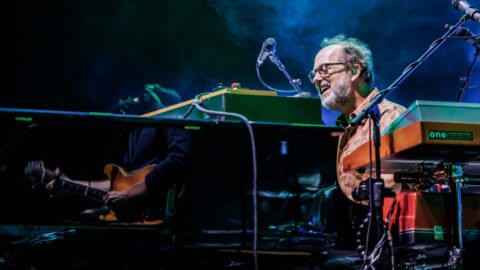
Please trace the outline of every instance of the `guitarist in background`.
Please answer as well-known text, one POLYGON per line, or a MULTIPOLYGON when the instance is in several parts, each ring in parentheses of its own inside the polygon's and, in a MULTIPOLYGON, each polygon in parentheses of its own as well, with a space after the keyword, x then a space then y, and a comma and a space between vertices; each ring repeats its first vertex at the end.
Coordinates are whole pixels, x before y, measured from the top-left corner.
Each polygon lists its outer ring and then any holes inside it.
MULTIPOLYGON (((146 204, 152 206, 165 205, 167 192, 174 184, 182 184, 185 177, 188 156, 190 151, 191 142, 187 132, 183 128, 169 127, 141 127, 128 130, 123 136, 124 144, 117 148, 112 161, 128 172, 134 172, 150 165, 154 165, 153 169, 147 173, 144 177, 127 188, 119 190, 112 190, 110 179, 94 181, 82 181, 68 180, 92 188, 109 191, 103 198, 105 205, 117 212, 117 217, 121 220, 116 209, 120 210, 128 220, 155 220, 163 217, 163 213, 152 211, 141 215, 135 212, 138 204, 146 204)), ((113 110, 115 113, 134 114, 140 115, 181 102, 180 96, 175 90, 164 88, 157 84, 147 84, 141 94, 137 97, 120 100, 113 110)), ((58 167, 54 172, 52 180, 47 181, 46 189, 51 190, 56 189, 57 183, 56 179, 61 175, 58 167)), ((94 211, 88 210, 83 212, 99 216, 99 208, 94 211)), ((107 216, 106 220, 104 215, 100 215, 100 219, 111 221, 107 216)), ((104 206, 103 210, 107 210, 104 206)))

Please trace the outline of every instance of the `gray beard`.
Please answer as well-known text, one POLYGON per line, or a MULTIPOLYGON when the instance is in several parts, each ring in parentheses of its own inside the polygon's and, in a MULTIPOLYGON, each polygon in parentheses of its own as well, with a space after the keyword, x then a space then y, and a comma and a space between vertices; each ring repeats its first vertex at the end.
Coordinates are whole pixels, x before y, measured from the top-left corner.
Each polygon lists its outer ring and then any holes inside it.
POLYGON ((348 100, 348 96, 351 94, 352 90, 351 86, 348 82, 348 79, 346 75, 338 87, 338 91, 333 91, 333 89, 330 89, 331 93, 327 98, 321 100, 323 106, 331 110, 338 111, 340 110, 340 108, 346 105, 348 100))

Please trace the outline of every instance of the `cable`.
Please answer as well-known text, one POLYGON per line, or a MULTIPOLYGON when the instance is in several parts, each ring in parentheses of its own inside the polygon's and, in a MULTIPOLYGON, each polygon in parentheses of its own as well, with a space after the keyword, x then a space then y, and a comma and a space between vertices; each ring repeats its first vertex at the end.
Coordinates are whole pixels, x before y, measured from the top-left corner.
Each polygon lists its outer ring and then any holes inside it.
POLYGON ((396 203, 396 195, 395 193, 394 198, 391 207, 387 216, 387 218, 384 225, 385 229, 385 231, 382 236, 380 240, 376 245, 370 256, 367 257, 367 259, 370 259, 370 263, 368 264, 366 269, 373 266, 373 264, 377 261, 381 254, 383 249, 383 246, 386 242, 386 237, 389 233, 390 235, 389 239, 391 254, 392 269, 394 267, 394 263, 393 244, 391 238, 391 234, 388 228, 391 217, 392 216, 394 207, 396 203))
POLYGON ((182 119, 184 119, 188 117, 195 107, 194 105, 195 101, 197 104, 201 102, 199 101, 200 97, 204 95, 209 94, 209 92, 205 92, 203 93, 197 94, 194 99, 194 100, 190 106, 187 110, 185 114, 182 117, 182 119))
POLYGON ((192 111, 193 111, 194 107, 193 102, 188 109, 187 112, 181 117, 184 119, 189 116, 192 111))
POLYGON ((397 199, 396 193, 394 193, 394 197, 393 201, 386 218, 384 225, 385 230, 381 238, 372 251, 370 255, 367 256, 362 265, 361 269, 375 269, 373 266, 375 262, 379 259, 383 250, 383 246, 386 242, 387 235, 389 235, 388 238, 391 253, 391 257, 392 269, 394 269, 394 261, 393 244, 391 236, 391 232, 388 229, 389 223, 392 216, 397 199))
MULTIPOLYGON (((372 180, 373 175, 372 170, 373 170, 372 153, 372 148, 371 146, 372 142, 371 129, 372 131, 371 124, 373 120, 370 117, 369 126, 369 153, 370 167, 369 174, 370 179, 369 184, 369 194, 371 194, 372 188, 372 184, 373 178, 372 180)), ((366 242, 365 249, 365 257, 368 253, 369 237, 370 236, 371 222, 373 215, 373 206, 371 202, 369 201, 369 214, 370 216, 368 225, 367 230, 366 242)), ((371 200, 371 195, 369 199, 370 200, 371 200)))
MULTIPOLYGON (((466 78, 461 89, 460 89, 456 102, 460 102, 464 92, 467 88, 468 82, 469 80, 479 54, 480 49, 476 49, 475 56, 473 61, 469 68, 466 78)), ((480 37, 480 34, 476 35, 464 36, 444 37, 439 38, 433 42, 432 43, 430 47, 430 48, 436 43, 442 40, 451 39, 464 39, 464 40, 472 38, 476 38, 480 37)))
MULTIPOLYGON (((433 41, 429 47, 429 49, 432 49, 438 43, 441 41, 449 39, 464 39, 480 37, 480 35, 474 35, 472 36, 459 37, 457 36, 451 36, 441 37, 433 41)), ((406 73, 419 64, 426 60, 425 58, 423 59, 419 59, 411 63, 403 70, 402 75, 406 74, 406 73)), ((388 88, 382 91, 393 89, 398 87, 398 85, 396 85, 396 86, 388 88)))
MULTIPOLYGON (((461 19, 442 36, 438 41, 434 41, 426 52, 415 61, 406 67, 402 73, 387 89, 393 89, 393 87, 398 86, 422 63, 436 50, 444 43, 446 38, 451 36, 458 27, 466 22, 468 18, 468 15, 464 15, 461 19)), ((362 119, 366 118, 369 111, 383 99, 383 97, 389 93, 389 91, 385 91, 381 95, 377 95, 365 109, 351 121, 352 125, 357 125, 362 119)))
MULTIPOLYGON (((373 265, 379 259, 381 255, 383 250, 383 246, 386 242, 386 236, 389 235, 388 239, 390 246, 391 257, 392 269, 394 269, 394 259, 393 244, 390 231, 389 232, 388 226, 391 219, 396 201, 397 200, 396 193, 394 193, 394 198, 392 204, 387 215, 387 217, 384 223, 384 232, 381 238, 375 246, 369 256, 368 253, 368 249, 370 233, 372 217, 373 217, 373 206, 371 202, 369 202, 369 216, 365 248, 365 254, 362 258, 363 262, 361 269, 375 269, 373 265)), ((372 120, 370 116, 369 121, 369 155, 370 165, 369 178, 370 176, 369 185, 369 190, 370 196, 369 200, 372 200, 372 191, 371 186, 373 181, 372 176, 373 178, 372 145, 372 138, 371 134, 372 128, 372 120)), ((394 88, 399 86, 395 86, 394 88)))
POLYGON ((257 246, 258 238, 258 232, 257 195, 257 165, 256 154, 255 141, 254 136, 253 129, 248 119, 244 116, 240 114, 235 113, 227 112, 214 111, 203 108, 199 103, 200 96, 204 94, 201 94, 196 96, 192 104, 197 109, 202 112, 207 114, 227 116, 234 117, 240 119, 246 126, 249 132, 252 149, 253 176, 253 213, 254 211, 253 218, 253 248, 254 264, 255 270, 258 270, 258 250, 257 246))
POLYGON ((430 47, 434 46, 432 45, 439 41, 449 39, 464 39, 475 38, 480 37, 480 34, 476 35, 467 36, 459 37, 461 36, 445 37, 441 37, 435 40, 430 47))
POLYGON ((394 87, 387 88, 380 91, 379 91, 377 95, 382 94, 384 93, 382 92, 386 92, 394 89, 399 88, 399 86, 392 86, 394 87))
POLYGON ((391 207, 387 216, 386 223, 385 221, 386 226, 388 226, 392 215, 393 213, 394 207, 396 203, 397 199, 396 193, 394 192, 393 191, 394 197, 391 207))
POLYGON ((391 230, 387 230, 387 238, 389 243, 390 253, 390 257, 392 269, 393 270, 395 269, 395 260, 394 255, 393 240, 392 235, 390 231, 391 230))
POLYGON ((262 80, 259 69, 259 65, 256 65, 257 76, 260 81, 267 89, 277 92, 284 93, 288 93, 297 92, 297 90, 284 90, 276 89, 272 87, 271 87, 262 80))
POLYGON ((474 58, 471 65, 470 66, 466 76, 463 82, 463 85, 459 92, 457 99, 457 102, 460 102, 464 92, 466 89, 475 65, 478 57, 480 53, 480 49, 476 49, 474 58))

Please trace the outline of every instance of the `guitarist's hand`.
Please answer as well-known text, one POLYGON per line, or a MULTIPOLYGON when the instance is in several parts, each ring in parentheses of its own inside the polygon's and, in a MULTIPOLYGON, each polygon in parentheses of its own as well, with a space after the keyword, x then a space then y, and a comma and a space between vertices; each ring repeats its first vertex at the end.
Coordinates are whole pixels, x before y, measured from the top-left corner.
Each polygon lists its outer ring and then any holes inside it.
POLYGON ((141 217, 141 211, 142 207, 146 192, 146 185, 144 179, 132 185, 129 189, 118 191, 111 191, 107 193, 104 198, 104 201, 107 206, 114 211, 117 217, 122 220, 133 220, 137 219, 141 217))
POLYGON ((56 181, 57 177, 58 178, 60 174, 60 169, 57 167, 53 172, 53 179, 48 182, 45 187, 46 187, 47 190, 50 191, 54 190, 56 181))
POLYGON ((128 203, 128 200, 146 194, 146 185, 144 180, 143 180, 136 183, 129 188, 125 190, 119 191, 112 191, 108 192, 104 198, 104 201, 106 205, 114 205, 118 203, 128 203))

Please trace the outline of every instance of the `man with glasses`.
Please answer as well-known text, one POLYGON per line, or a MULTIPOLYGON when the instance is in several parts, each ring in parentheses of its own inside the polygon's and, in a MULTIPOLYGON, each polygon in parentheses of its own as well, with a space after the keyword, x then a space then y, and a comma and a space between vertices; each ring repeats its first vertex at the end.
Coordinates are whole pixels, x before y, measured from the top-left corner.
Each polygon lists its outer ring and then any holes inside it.
MULTIPOLYGON (((340 190, 353 202, 352 193, 354 189, 360 182, 368 177, 364 171, 342 172, 342 166, 343 158, 361 145, 367 142, 372 133, 367 118, 356 127, 350 126, 350 121, 369 104, 374 97, 379 93, 378 89, 373 87, 374 76, 371 52, 367 45, 355 38, 347 38, 343 35, 339 35, 330 39, 324 39, 321 49, 315 57, 313 70, 309 73, 309 77, 319 93, 323 105, 328 109, 341 112, 336 120, 336 124, 345 128, 345 132, 340 138, 337 156, 337 179, 340 190)), ((401 114, 406 110, 403 106, 384 99, 378 106, 381 114, 380 125, 381 130, 385 129, 401 114)), ((343 200, 344 196, 334 192, 326 195, 326 201, 338 201, 328 203, 323 206, 329 208, 324 210, 326 220, 333 216, 328 215, 331 210, 337 213, 349 209, 337 209, 341 207, 349 207, 344 203, 339 203, 338 200, 343 200), (327 200, 335 197, 335 200, 327 200)), ((338 221, 327 226, 339 231, 341 225, 350 222, 338 221)), ((394 183, 392 176, 383 175, 387 187, 392 187, 394 183)))

